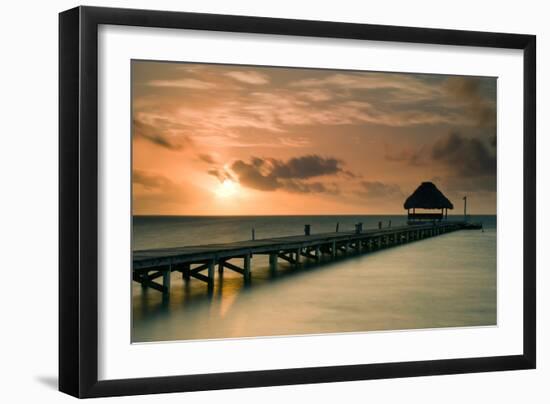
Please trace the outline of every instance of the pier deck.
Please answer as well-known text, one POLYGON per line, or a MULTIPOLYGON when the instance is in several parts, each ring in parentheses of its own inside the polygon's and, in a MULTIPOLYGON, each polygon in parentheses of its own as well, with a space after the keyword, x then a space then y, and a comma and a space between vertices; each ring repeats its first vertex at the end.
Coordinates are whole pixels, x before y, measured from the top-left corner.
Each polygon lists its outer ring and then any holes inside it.
POLYGON ((204 281, 207 285, 209 290, 213 290, 216 265, 221 274, 226 268, 240 273, 246 282, 250 281, 251 261, 254 255, 269 255, 270 271, 276 272, 278 260, 282 259, 296 266, 300 265, 302 259, 311 259, 317 261, 328 258, 332 259, 349 254, 362 254, 463 229, 481 228, 471 223, 446 221, 434 223, 391 227, 381 229, 350 231, 280 237, 234 242, 230 243, 142 250, 133 251, 133 280, 145 287, 151 287, 168 295, 170 291, 170 273, 180 271, 185 282, 192 278, 204 281), (242 267, 235 264, 234 259, 242 260, 242 267), (163 279, 162 284, 155 282, 158 277, 163 279))

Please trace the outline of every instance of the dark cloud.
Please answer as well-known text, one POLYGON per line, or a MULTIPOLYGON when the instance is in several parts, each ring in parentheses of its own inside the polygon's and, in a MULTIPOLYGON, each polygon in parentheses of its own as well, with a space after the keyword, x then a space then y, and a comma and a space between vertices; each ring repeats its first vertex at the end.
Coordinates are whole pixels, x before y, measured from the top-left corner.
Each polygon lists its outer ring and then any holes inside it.
POLYGON ((361 189, 359 192, 361 195, 369 199, 390 198, 403 197, 404 195, 399 185, 395 184, 390 184, 384 183, 377 181, 361 181, 361 189))
POLYGON ((154 126, 134 118, 133 123, 133 134, 135 138, 143 138, 158 146, 174 151, 178 151, 188 146, 192 143, 189 137, 184 135, 177 136, 177 140, 173 139, 176 137, 165 134, 174 130, 165 122, 159 121, 157 125, 154 126))
POLYGON ((275 177, 282 178, 287 178, 304 179, 319 176, 336 174, 342 171, 341 162, 334 158, 326 158, 316 155, 309 155, 305 156, 299 157, 289 159, 287 162, 272 159, 273 168, 271 172, 275 177))
POLYGON ((308 155, 290 159, 286 161, 270 158, 253 157, 247 162, 240 160, 235 161, 231 167, 241 184, 250 188, 265 191, 272 191, 278 189, 283 189, 290 192, 303 193, 338 193, 336 185, 329 186, 318 181, 314 182, 303 181, 316 177, 343 174, 349 177, 350 173, 342 168, 342 162, 334 158, 327 158, 316 155, 308 155))
POLYGON ((221 168, 212 168, 208 170, 208 174, 217 178, 219 181, 223 183, 226 179, 229 179, 234 180, 234 179, 230 172, 225 169, 221 168))
POLYGON ((465 137, 457 133, 452 133, 447 136, 439 139, 434 143, 431 153, 433 160, 444 163, 451 171, 462 177, 472 177, 488 175, 491 176, 496 176, 496 155, 491 151, 487 145, 477 138, 471 138, 465 137))
POLYGON ((263 191, 272 191, 281 188, 281 184, 275 176, 271 175, 271 173, 263 174, 262 172, 263 159, 260 165, 258 159, 252 159, 251 163, 247 163, 241 160, 238 160, 233 163, 231 168, 236 174, 239 180, 239 183, 247 187, 263 191))
POLYGON ((482 79, 473 77, 463 77, 458 76, 451 77, 445 81, 444 88, 451 97, 465 104, 467 111, 480 127, 496 127, 496 94, 488 94, 481 88, 482 79))
POLYGON ((456 132, 453 132, 445 136, 438 138, 434 143, 423 146, 417 149, 406 149, 399 152, 386 152, 386 160, 405 163, 411 166, 428 166, 433 167, 434 172, 438 172, 438 178, 433 182, 446 184, 449 190, 459 192, 468 192, 481 191, 494 192, 496 188, 496 170, 497 166, 496 153, 496 136, 490 137, 488 141, 478 138, 468 137, 456 132))

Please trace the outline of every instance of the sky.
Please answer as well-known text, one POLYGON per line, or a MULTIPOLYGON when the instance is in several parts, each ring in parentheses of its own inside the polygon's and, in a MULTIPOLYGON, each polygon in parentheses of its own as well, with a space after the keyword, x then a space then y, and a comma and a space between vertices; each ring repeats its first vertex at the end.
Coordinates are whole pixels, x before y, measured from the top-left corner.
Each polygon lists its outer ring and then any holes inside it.
POLYGON ((424 181, 432 181, 455 205, 454 214, 462 214, 462 197, 467 195, 470 214, 496 214, 496 78, 273 67, 140 61, 132 61, 132 99, 133 213, 140 215, 275 215, 402 214, 404 200, 424 181))

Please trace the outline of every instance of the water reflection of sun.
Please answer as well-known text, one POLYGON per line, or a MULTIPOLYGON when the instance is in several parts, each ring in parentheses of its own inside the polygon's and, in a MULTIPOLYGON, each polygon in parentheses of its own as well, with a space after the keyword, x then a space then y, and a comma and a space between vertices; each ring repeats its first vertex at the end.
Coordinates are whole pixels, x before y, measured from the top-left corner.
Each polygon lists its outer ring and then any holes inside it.
POLYGON ((230 197, 234 195, 238 192, 238 184, 234 181, 230 179, 224 179, 222 183, 220 183, 215 191, 215 192, 219 197, 226 198, 230 197))

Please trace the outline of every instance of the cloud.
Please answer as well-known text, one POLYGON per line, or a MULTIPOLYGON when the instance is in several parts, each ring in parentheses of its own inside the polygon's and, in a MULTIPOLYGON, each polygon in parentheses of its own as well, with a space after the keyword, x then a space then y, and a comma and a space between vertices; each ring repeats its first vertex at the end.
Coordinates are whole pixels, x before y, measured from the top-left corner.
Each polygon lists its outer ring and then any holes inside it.
POLYGON ((295 180, 286 180, 283 184, 283 188, 287 191, 293 193, 323 193, 335 195, 339 194, 340 190, 336 184, 324 184, 320 182, 307 182, 295 180))
POLYGON ((133 134, 135 138, 142 138, 147 140, 158 146, 175 151, 183 149, 187 145, 191 144, 191 140, 185 136, 176 139, 163 133, 162 123, 157 128, 153 125, 145 123, 137 119, 133 119, 133 134))
POLYGON ((316 155, 307 155, 304 156, 292 158, 285 162, 278 160, 272 159, 271 162, 273 166, 272 169, 271 174, 279 178, 294 178, 301 179, 314 177, 324 175, 331 175, 336 174, 342 171, 340 160, 333 158, 326 158, 316 155))
POLYGON ((328 101, 334 98, 334 94, 330 91, 319 89, 309 89, 311 90, 306 90, 298 92, 297 95, 309 101, 317 102, 321 102, 328 101))
POLYGON ((426 157, 425 146, 405 148, 401 150, 393 150, 385 144, 385 154, 384 156, 387 161, 394 162, 405 162, 410 165, 415 166, 421 166, 427 164, 426 157))
POLYGON ((496 135, 487 140, 465 136, 457 132, 452 132, 447 135, 440 137, 430 144, 397 152, 386 151, 386 160, 396 162, 403 162, 410 166, 418 166, 429 167, 438 172, 437 182, 443 183, 450 192, 468 192, 481 191, 494 192, 496 188, 497 163, 496 150, 496 135))
POLYGON ((329 186, 318 181, 314 182, 304 181, 316 177, 336 175, 344 172, 341 161, 334 158, 327 158, 316 155, 309 155, 292 158, 286 161, 270 158, 263 158, 253 157, 247 162, 240 160, 235 161, 230 167, 242 185, 254 189, 264 191, 273 191, 279 189, 297 193, 311 193, 316 192, 335 193, 339 192, 335 184, 329 186))
POLYGON ((215 164, 216 162, 215 157, 210 154, 199 153, 197 156, 202 161, 209 164, 215 164))
POLYGON ((215 177, 222 183, 227 179, 234 180, 233 176, 227 169, 223 168, 212 168, 208 170, 208 174, 215 177))
POLYGON ((398 197, 403 197, 404 195, 399 185, 395 184, 391 184, 383 183, 379 181, 361 181, 360 185, 362 187, 359 193, 364 196, 368 199, 386 199, 398 197))
POLYGON ((269 83, 269 76, 253 71, 231 71, 224 74, 233 79, 246 84, 261 85, 269 83))
POLYGON ((473 77, 467 77, 455 76, 447 79, 444 83, 444 88, 448 94, 456 100, 464 104, 465 108, 470 115, 480 127, 496 127, 496 100, 490 99, 484 95, 481 86, 481 79, 473 77))
POLYGON ((349 90, 392 90, 391 95, 397 95, 401 101, 418 101, 422 99, 429 99, 439 95, 441 90, 438 87, 423 80, 416 75, 412 75, 384 73, 374 73, 368 72, 360 73, 338 73, 330 74, 320 78, 312 78, 299 80, 292 83, 291 86, 302 88, 312 88, 321 89, 329 86, 349 90))
POLYGON ((443 187, 456 195, 467 193, 478 192, 495 193, 497 184, 496 183, 496 177, 491 175, 483 175, 485 176, 473 177, 467 177, 453 176, 444 178, 441 180, 443 187))
POLYGON ((207 90, 215 88, 217 86, 213 83, 201 80, 190 78, 186 79, 166 80, 153 80, 146 83, 150 86, 155 87, 161 87, 182 88, 198 90, 207 90))
POLYGON ((289 147, 305 147, 310 145, 311 141, 307 138, 299 136, 295 137, 279 137, 279 142, 280 142, 282 146, 289 147))
POLYGON ((134 185, 140 185, 145 189, 150 190, 164 188, 173 184, 172 182, 165 177, 147 172, 142 170, 134 169, 132 179, 134 185))
POLYGON ((457 133, 451 133, 447 136, 439 139, 432 145, 431 156, 435 161, 444 163, 451 171, 462 177, 472 177, 488 175, 491 176, 496 176, 496 155, 491 151, 487 145, 477 138, 471 138, 465 137, 457 133))
POLYGON ((133 211, 142 213, 155 212, 163 208, 172 209, 179 209, 181 205, 189 202, 190 196, 194 191, 189 184, 184 185, 175 183, 167 177, 143 170, 134 169, 132 177, 133 189, 132 193, 133 199, 133 211))
POLYGON ((467 177, 483 176, 485 175, 496 176, 496 155, 494 149, 496 146, 496 136, 492 137, 486 142, 479 138, 465 136, 457 132, 452 132, 447 135, 440 137, 430 144, 421 146, 417 148, 410 148, 397 151, 393 151, 386 147, 385 160, 396 162, 404 162, 412 166, 419 166, 434 165, 438 164, 443 165, 446 171, 458 176, 467 177))
MULTIPOLYGON (((152 116, 144 122, 149 123, 161 114, 193 139, 204 144, 238 147, 254 147, 265 142, 242 135, 265 130, 281 136, 271 138, 273 147, 303 147, 308 140, 296 134, 296 126, 309 126, 378 125, 392 127, 408 127, 422 125, 470 125, 490 121, 488 111, 494 110, 489 102, 480 95, 482 91, 457 79, 448 81, 423 78, 419 75, 368 73, 333 73, 313 78, 292 81, 275 86, 259 86, 257 91, 249 91, 250 87, 238 88, 231 82, 223 81, 214 83, 212 77, 216 71, 218 77, 224 75, 233 79, 259 84, 268 79, 270 75, 253 71, 232 71, 211 69, 196 76, 175 80, 153 80, 148 83, 155 86, 189 88, 185 101, 180 100, 181 94, 166 95, 164 107, 160 107, 157 94, 148 98, 149 104, 138 107, 145 99, 137 99, 134 104, 143 117, 152 116), (465 112, 465 108, 469 111, 478 111, 473 118, 465 112), (207 90, 216 87, 215 97, 207 90)), ((156 136, 149 139, 167 148, 174 144, 165 136, 156 136)))

